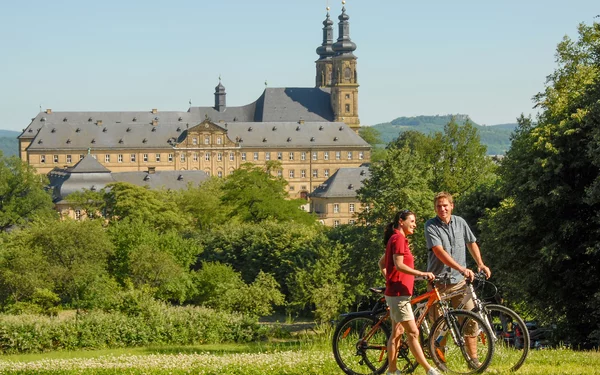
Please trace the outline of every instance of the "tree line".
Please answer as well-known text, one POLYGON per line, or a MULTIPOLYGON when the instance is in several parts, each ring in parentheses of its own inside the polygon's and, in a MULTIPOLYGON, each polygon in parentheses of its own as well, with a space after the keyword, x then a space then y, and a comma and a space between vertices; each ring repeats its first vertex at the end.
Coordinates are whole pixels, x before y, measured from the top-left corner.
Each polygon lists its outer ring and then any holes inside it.
MULTIPOLYGON (((58 220, 47 192, 43 191, 46 181, 18 159, 0 157, 0 305, 4 312, 36 311, 47 312, 62 308, 110 309, 118 295, 134 290, 174 305, 198 305, 262 316, 278 311, 295 316, 310 316, 322 322, 335 318, 339 312, 363 308, 370 303, 367 288, 384 283, 376 264, 384 249, 381 232, 397 210, 412 209, 420 223, 412 243, 418 267, 424 268, 427 252, 422 231, 424 221, 434 215, 432 198, 437 191, 447 191, 455 195, 455 213, 464 217, 473 229, 503 300, 528 318, 557 325, 561 338, 581 346, 598 345, 600 338, 600 281, 598 277, 600 256, 600 25, 580 25, 578 40, 566 38, 557 46, 557 69, 548 76, 544 90, 533 98, 541 113, 536 119, 520 116, 506 156, 498 161, 487 157, 477 129, 467 121, 463 126, 451 120, 440 133, 424 134, 408 130, 384 148, 374 148, 370 177, 357 193, 365 208, 354 225, 329 228, 319 225, 315 217, 300 209, 302 201, 287 199, 284 180, 270 174, 276 164, 261 167, 246 165, 224 179, 214 178, 183 191, 155 191, 119 182, 100 192, 83 191, 68 197, 87 213, 88 221, 58 220)), ((379 144, 376 130, 364 127, 360 134, 372 144, 379 144)))

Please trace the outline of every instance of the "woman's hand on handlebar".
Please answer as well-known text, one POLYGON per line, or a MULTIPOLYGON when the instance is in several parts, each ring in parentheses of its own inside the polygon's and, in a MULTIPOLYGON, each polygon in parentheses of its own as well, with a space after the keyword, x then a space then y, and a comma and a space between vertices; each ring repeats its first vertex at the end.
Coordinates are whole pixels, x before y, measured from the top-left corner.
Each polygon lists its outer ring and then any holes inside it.
POLYGON ((421 276, 424 279, 431 281, 435 279, 435 275, 433 273, 429 272, 423 272, 421 276))

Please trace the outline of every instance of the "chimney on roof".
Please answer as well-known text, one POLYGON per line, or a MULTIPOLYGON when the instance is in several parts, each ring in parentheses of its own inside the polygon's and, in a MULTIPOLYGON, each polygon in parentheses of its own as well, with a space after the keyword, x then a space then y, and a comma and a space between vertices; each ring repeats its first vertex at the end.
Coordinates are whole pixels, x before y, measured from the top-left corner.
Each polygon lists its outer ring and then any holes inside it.
POLYGON ((52 109, 47 109, 46 112, 47 114, 51 114, 52 113, 52 109))
POLYGON ((153 108, 151 112, 153 114, 155 114, 159 111, 155 108, 153 108))
POLYGON ((158 124, 158 120, 157 119, 153 119, 152 121, 152 125, 155 126, 159 125, 158 124))
POLYGON ((102 120, 97 120, 97 126, 102 126, 103 122, 102 120))
POLYGON ((304 124, 305 123, 304 119, 301 118, 298 122, 300 124, 304 124))
POLYGON ((148 167, 148 174, 155 174, 156 168, 157 167, 148 167))

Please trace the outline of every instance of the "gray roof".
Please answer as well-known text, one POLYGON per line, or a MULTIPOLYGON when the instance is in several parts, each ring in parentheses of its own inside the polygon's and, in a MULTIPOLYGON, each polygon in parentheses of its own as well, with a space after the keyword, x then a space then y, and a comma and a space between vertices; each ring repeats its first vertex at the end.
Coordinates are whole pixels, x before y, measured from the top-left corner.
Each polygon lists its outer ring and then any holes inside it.
POLYGON ((295 122, 274 122, 270 123, 228 123, 226 127, 228 131, 229 138, 233 140, 241 139, 241 147, 322 147, 326 146, 330 148, 353 146, 362 146, 369 149, 370 145, 344 123, 340 122, 307 122, 303 123, 295 122))
POLYGON ((309 197, 327 198, 356 197, 356 191, 363 186, 363 181, 370 177, 369 166, 360 166, 362 167, 346 168, 340 168, 328 179, 314 190, 309 197))
POLYGON ((169 139, 179 139, 184 131, 208 119, 215 123, 228 123, 228 130, 237 129, 234 123, 273 123, 312 122, 331 123, 334 118, 330 102, 330 90, 326 88, 267 88, 256 102, 240 107, 227 107, 221 111, 211 107, 192 107, 186 112, 171 111, 152 113, 152 111, 128 112, 40 112, 18 138, 33 140, 28 150, 68 150, 107 149, 158 148, 163 149, 170 146, 169 139))
POLYGON ((111 172, 107 170, 98 162, 90 155, 88 155, 72 168, 60 169, 57 168, 47 173, 50 181, 49 187, 53 192, 53 201, 56 202, 63 200, 70 194, 77 191, 90 190, 98 191, 110 183, 119 182, 126 182, 141 186, 145 186, 151 189, 163 189, 178 190, 187 188, 189 184, 198 185, 210 177, 203 171, 156 171, 152 173, 145 171, 123 172, 111 172), (102 171, 99 167, 104 168, 102 171))

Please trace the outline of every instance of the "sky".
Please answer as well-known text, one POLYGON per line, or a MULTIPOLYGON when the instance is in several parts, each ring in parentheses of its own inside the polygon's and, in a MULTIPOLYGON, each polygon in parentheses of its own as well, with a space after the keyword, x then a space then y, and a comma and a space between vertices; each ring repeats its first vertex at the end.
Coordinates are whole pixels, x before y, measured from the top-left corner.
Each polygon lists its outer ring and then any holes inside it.
MULTIPOLYGON (((338 19, 342 6, 341 0, 246 0, 96 1, 66 0, 3 1, 0 5, 0 129, 21 131, 40 110, 67 111, 142 111, 154 108, 164 111, 186 111, 190 106, 212 106, 219 77, 226 88, 228 106, 242 106, 257 100, 266 87, 315 87, 316 48, 322 44, 322 25, 328 5, 334 25, 334 42, 338 35, 338 19)), ((599 22, 600 4, 597 0, 504 0, 500 1, 470 0, 347 0, 345 6, 350 19, 350 38, 357 44, 359 95, 359 115, 362 126, 390 121, 401 116, 467 114, 476 123, 486 125, 513 123, 522 114, 535 116, 532 97, 544 89, 546 77, 554 71, 556 46, 565 35, 577 40, 577 24, 599 22)))

